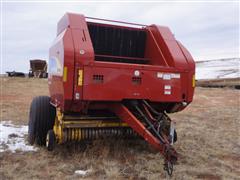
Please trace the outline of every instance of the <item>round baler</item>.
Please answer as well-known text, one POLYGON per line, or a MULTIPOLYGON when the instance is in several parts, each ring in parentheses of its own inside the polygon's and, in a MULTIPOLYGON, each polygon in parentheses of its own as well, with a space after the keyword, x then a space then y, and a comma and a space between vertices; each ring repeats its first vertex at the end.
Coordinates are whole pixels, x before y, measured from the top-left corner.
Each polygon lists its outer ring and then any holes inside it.
POLYGON ((162 153, 165 158, 165 169, 170 175, 172 171, 172 166, 177 160, 177 153, 173 147, 173 143, 177 140, 177 135, 172 121, 167 114, 181 111, 192 102, 195 84, 195 64, 190 54, 182 44, 178 41, 167 27, 155 25, 145 25, 86 17, 80 14, 66 13, 58 23, 57 35, 50 49, 48 70, 49 74, 48 81, 50 97, 42 96, 34 98, 31 104, 29 120, 29 144, 47 145, 48 150, 53 150, 55 143, 61 144, 65 142, 99 138, 105 135, 122 136, 138 134, 162 153))

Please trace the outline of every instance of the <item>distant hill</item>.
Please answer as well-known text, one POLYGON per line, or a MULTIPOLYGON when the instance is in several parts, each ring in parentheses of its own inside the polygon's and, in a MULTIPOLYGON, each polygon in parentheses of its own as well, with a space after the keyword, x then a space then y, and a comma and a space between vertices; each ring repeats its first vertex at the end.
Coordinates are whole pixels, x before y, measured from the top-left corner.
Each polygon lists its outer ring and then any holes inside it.
POLYGON ((204 79, 214 79, 233 78, 239 78, 240 76, 240 58, 229 58, 227 59, 222 59, 212 60, 200 61, 196 62, 196 78, 197 80, 204 79))

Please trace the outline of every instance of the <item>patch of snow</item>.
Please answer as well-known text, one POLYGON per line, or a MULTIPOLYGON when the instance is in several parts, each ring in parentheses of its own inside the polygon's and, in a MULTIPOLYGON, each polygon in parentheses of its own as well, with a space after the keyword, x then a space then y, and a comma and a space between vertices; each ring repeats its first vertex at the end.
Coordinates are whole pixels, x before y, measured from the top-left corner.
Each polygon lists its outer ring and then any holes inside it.
POLYGON ((27 136, 28 130, 28 126, 20 126, 14 125, 10 122, 12 121, 1 121, 0 124, 0 152, 8 151, 8 150, 12 152, 16 152, 17 150, 22 151, 36 151, 37 149, 37 148, 26 144, 25 139, 26 134, 27 136))
POLYGON ((240 77, 240 59, 238 58, 235 58, 231 59, 223 59, 208 61, 202 61, 196 62, 196 79, 210 79, 229 78, 236 78, 240 77))
POLYGON ((75 170, 75 174, 83 176, 85 176, 93 170, 90 169, 88 170, 75 170))

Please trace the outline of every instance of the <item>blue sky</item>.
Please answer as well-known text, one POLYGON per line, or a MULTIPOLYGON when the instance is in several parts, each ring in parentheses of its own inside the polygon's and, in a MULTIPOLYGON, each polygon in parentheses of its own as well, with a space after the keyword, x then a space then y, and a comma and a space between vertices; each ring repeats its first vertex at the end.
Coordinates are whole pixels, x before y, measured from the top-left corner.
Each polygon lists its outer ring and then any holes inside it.
POLYGON ((44 2, 38 3, 24 2, 26 3, 4 2, 2 4, 2 65, 1 72, 16 70, 27 72, 29 69, 29 59, 48 59, 48 50, 56 35, 57 21, 67 12, 81 13, 87 16, 125 21, 146 24, 157 24, 170 27, 176 38, 183 43, 190 52, 196 61, 201 60, 224 58, 239 57, 239 3, 230 2, 206 3, 208 2, 188 3, 135 3, 75 3, 48 3, 44 2))

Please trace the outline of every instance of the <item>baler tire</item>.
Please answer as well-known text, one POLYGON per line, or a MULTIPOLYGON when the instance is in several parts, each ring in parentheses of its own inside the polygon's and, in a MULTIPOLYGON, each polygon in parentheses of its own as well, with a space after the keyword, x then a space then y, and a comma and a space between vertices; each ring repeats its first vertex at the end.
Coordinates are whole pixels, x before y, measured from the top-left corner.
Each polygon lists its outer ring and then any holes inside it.
POLYGON ((50 97, 46 96, 38 96, 33 99, 30 108, 29 120, 28 139, 29 143, 33 145, 35 141, 38 145, 45 145, 46 143, 46 137, 48 130, 53 129, 55 117, 56 115, 56 111, 55 107, 50 104, 50 97))
POLYGON ((52 129, 47 132, 46 141, 46 146, 48 151, 52 151, 54 149, 55 143, 55 135, 53 130, 52 129))
POLYGON ((35 141, 35 136, 33 124, 35 124, 30 120, 29 119, 28 128, 28 143, 31 145, 33 145, 35 141))

